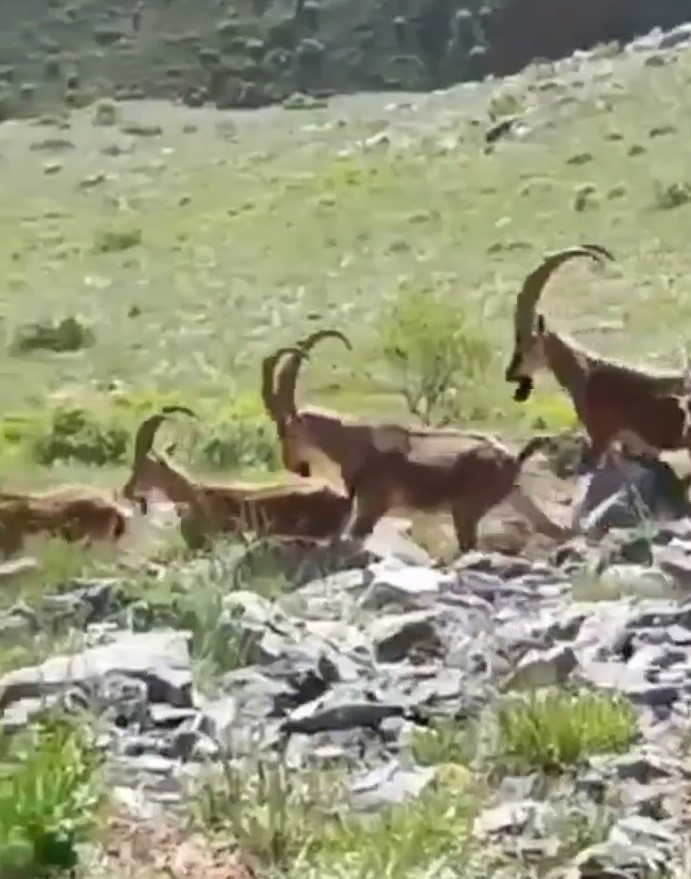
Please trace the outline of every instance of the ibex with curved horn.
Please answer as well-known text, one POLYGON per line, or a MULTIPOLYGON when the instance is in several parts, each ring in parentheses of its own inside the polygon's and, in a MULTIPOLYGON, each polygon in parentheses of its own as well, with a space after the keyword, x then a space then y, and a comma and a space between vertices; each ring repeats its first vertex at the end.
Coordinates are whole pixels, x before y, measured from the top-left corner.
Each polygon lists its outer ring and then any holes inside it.
POLYGON ((166 418, 176 412, 196 419, 195 413, 186 407, 171 406, 144 420, 137 431, 131 475, 123 489, 123 495, 131 500, 156 488, 175 505, 182 520, 182 535, 192 548, 200 547, 209 537, 219 533, 237 533, 244 529, 285 537, 301 537, 313 539, 325 539, 338 535, 348 518, 352 504, 345 494, 315 480, 303 480, 291 485, 261 486, 204 482, 191 476, 165 454, 152 450, 156 431, 166 418))
POLYGON ((0 492, 0 550, 6 558, 21 550, 27 537, 38 534, 48 537, 59 537, 69 542, 82 542, 87 545, 94 541, 117 543, 125 533, 128 519, 132 511, 118 502, 117 497, 90 486, 64 485, 39 493, 26 493, 0 492))
MULTIPOLYGON (((396 424, 381 424, 360 421, 325 410, 307 407, 298 410, 295 403, 295 386, 300 364, 316 341, 327 336, 340 338, 350 348, 347 338, 333 330, 324 330, 299 343, 282 366, 275 393, 264 401, 269 414, 276 424, 286 468, 303 476, 311 473, 313 462, 321 456, 336 466, 350 496, 356 503, 356 514, 347 531, 350 536, 361 538, 367 536, 381 517, 396 508, 423 511, 451 510, 460 551, 475 548, 479 521, 493 507, 505 499, 538 530, 555 539, 564 539, 566 532, 544 514, 517 484, 523 463, 549 440, 545 437, 534 438, 516 455, 492 437, 446 429, 411 428, 396 424)), ((264 372, 264 389, 271 386, 264 372)))
POLYGON ((548 369, 571 398, 578 418, 587 430, 595 452, 608 447, 615 438, 625 441, 635 451, 656 456, 661 449, 683 446, 677 423, 680 416, 675 400, 687 392, 687 376, 685 372, 663 372, 627 365, 589 351, 567 335, 548 328, 543 314, 535 312, 543 289, 553 272, 566 261, 583 257, 598 262, 615 259, 609 251, 598 245, 588 244, 570 247, 547 256, 537 268, 527 276, 517 297, 514 318, 514 350, 505 374, 506 382, 518 384, 513 398, 520 402, 527 400, 532 392, 534 375, 541 369, 548 369), (671 398, 659 411, 664 428, 658 437, 651 407, 653 399, 662 396, 671 398))

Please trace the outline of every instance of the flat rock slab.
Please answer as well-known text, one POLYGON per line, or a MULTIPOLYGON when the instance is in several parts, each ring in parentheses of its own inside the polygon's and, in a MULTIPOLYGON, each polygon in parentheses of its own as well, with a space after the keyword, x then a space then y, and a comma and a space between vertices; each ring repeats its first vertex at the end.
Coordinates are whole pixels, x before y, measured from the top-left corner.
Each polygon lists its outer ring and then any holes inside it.
POLYGON ((24 700, 40 700, 71 687, 83 688, 87 691, 111 674, 137 679, 146 686, 149 700, 186 708, 192 706, 192 679, 188 646, 189 634, 183 631, 160 631, 147 633, 121 633, 110 644, 95 646, 75 655, 59 655, 51 657, 41 664, 14 670, 0 678, 0 708, 2 722, 7 720, 8 708, 24 700))

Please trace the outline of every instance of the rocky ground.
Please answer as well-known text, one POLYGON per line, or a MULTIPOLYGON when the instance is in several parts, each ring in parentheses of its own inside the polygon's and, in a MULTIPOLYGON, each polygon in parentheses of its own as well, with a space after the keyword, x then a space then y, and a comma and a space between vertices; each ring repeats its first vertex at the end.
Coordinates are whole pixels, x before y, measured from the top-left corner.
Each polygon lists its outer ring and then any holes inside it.
POLYGON ((473 553, 446 569, 435 569, 413 545, 375 553, 319 577, 309 564, 288 584, 274 558, 249 565, 230 545, 209 558, 148 574, 135 585, 122 579, 67 583, 34 608, 16 604, 0 620, 2 647, 35 651, 40 641, 64 644, 63 651, 0 678, 1 723, 15 737, 50 706, 61 702, 73 717, 87 710, 108 785, 108 832, 81 855, 86 875, 146 875, 201 876, 236 877, 304 874, 350 876, 569 876, 593 879, 686 876, 690 768, 685 754, 689 740, 691 617, 685 597, 691 583, 691 519, 648 531, 613 531, 598 546, 576 541, 539 563, 494 553, 473 553))

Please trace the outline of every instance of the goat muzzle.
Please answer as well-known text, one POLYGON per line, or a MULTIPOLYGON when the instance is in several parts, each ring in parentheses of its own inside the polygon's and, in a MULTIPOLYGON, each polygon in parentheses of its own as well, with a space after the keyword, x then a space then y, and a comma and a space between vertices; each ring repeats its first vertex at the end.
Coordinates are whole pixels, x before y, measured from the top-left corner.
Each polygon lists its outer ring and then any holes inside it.
POLYGON ((531 395, 534 387, 533 379, 529 377, 521 377, 514 380, 517 384, 513 397, 513 401, 521 403, 527 401, 531 395))
POLYGON ((506 368, 504 377, 506 382, 517 385, 513 397, 514 401, 519 402, 525 402, 530 396, 533 390, 534 384, 532 377, 525 375, 521 375, 519 371, 520 359, 520 355, 514 355, 511 361, 506 368))

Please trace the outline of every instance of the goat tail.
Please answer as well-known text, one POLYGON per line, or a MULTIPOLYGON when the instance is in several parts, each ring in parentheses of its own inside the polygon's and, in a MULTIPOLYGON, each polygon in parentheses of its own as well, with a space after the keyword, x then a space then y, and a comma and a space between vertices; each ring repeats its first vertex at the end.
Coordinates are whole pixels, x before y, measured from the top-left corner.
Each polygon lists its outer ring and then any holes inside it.
POLYGON ((516 455, 516 460, 519 468, 536 453, 552 442, 554 438, 550 435, 542 435, 531 438, 516 455))

